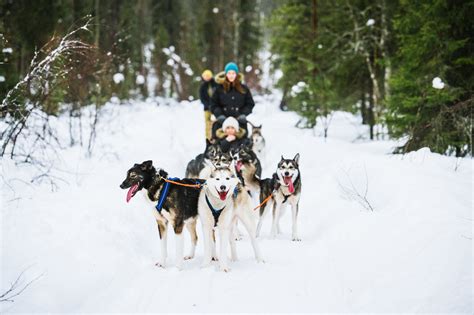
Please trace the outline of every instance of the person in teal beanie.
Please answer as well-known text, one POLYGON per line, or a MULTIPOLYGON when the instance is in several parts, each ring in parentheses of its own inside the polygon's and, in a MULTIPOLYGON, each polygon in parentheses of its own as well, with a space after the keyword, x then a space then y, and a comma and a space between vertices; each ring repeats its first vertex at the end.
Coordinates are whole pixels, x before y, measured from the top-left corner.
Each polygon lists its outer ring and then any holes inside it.
POLYGON ((237 64, 233 62, 228 62, 225 67, 225 78, 221 84, 217 88, 210 100, 210 109, 211 111, 217 119, 217 123, 213 127, 213 135, 227 117, 233 117, 237 119, 241 128, 247 129, 247 122, 246 118, 252 111, 255 104, 249 88, 240 81, 239 70, 237 64))
POLYGON ((237 74, 239 73, 238 65, 233 62, 228 62, 230 63, 227 63, 224 70, 226 74, 226 76, 228 72, 232 70, 237 74))

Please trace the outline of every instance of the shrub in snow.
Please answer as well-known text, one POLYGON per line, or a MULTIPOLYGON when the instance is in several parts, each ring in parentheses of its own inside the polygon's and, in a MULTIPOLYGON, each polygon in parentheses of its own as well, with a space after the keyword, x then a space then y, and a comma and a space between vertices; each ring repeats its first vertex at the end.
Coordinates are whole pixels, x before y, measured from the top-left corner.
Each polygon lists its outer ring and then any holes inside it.
POLYGON ((74 145, 78 141, 83 145, 88 146, 88 153, 91 153, 95 137, 95 127, 97 123, 99 108, 102 104, 102 100, 96 99, 94 109, 89 111, 90 125, 79 122, 79 132, 75 133, 75 126, 72 121, 81 120, 83 106, 92 99, 88 96, 100 89, 99 80, 105 79, 106 75, 105 67, 100 61, 96 50, 89 44, 78 39, 78 32, 87 31, 92 20, 90 16, 83 26, 71 31, 63 37, 53 36, 45 46, 35 53, 29 65, 29 72, 8 92, 0 105, 4 126, 0 140, 0 156, 8 155, 11 159, 34 165, 39 171, 45 173, 40 178, 48 178, 48 174, 57 161, 56 151, 60 148, 64 147, 68 140, 70 145, 74 145), (63 112, 70 116, 69 139, 67 139, 68 132, 62 132, 57 130, 57 116, 63 112), (83 127, 90 127, 90 134, 89 139, 83 137, 83 127), (84 82, 85 77, 94 78, 96 85, 87 85, 92 81, 84 82), (74 104, 64 104, 60 103, 66 98, 73 100, 74 104), (75 137, 80 132, 80 139, 75 137))

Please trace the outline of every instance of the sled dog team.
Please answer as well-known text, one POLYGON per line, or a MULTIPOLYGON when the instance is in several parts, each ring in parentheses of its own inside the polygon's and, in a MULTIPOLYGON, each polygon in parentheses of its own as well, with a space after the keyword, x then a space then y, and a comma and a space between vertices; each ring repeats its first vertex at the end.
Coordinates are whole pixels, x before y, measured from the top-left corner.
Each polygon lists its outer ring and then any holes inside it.
POLYGON ((292 216, 292 241, 299 241, 297 226, 298 209, 301 190, 301 176, 299 168, 299 153, 292 159, 286 159, 282 156, 272 177, 261 179, 262 170, 259 159, 254 151, 254 143, 245 143, 224 153, 218 144, 207 141, 206 150, 188 163, 184 179, 172 178, 165 170, 155 167, 151 161, 145 161, 139 164, 134 164, 127 172, 126 177, 120 186, 123 189, 128 189, 126 201, 130 201, 138 191, 142 191, 149 203, 156 221, 161 242, 161 254, 156 266, 165 267, 167 256, 167 238, 169 225, 173 228, 176 236, 176 266, 182 270, 183 261, 194 257, 197 241, 196 223, 199 216, 202 225, 204 244, 204 253, 203 266, 209 266, 213 260, 219 261, 219 269, 226 272, 230 270, 228 261, 227 248, 230 244, 231 261, 237 260, 236 239, 240 238, 237 222, 240 221, 248 234, 257 262, 263 262, 257 239, 268 208, 272 210, 273 216, 271 234, 273 238, 281 232, 279 222, 283 207, 290 204, 292 216), (183 231, 185 226, 191 237, 191 248, 188 254, 184 256, 183 231), (259 211, 258 225, 255 221, 255 211, 259 211), (216 250, 216 236, 219 237, 219 251, 216 250))

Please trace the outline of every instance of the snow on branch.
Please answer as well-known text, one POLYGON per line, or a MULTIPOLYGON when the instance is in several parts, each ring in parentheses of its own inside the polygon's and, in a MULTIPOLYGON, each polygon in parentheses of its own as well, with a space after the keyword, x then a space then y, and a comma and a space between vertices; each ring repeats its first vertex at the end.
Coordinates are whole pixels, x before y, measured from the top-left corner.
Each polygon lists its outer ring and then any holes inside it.
MULTIPOLYGON (((27 73, 6 95, 0 104, 0 157, 7 155, 17 162, 30 164, 40 169, 41 176, 34 178, 32 182, 50 181, 53 190, 55 178, 48 175, 50 171, 58 160, 59 150, 65 147, 60 140, 61 133, 58 129, 58 120, 55 116, 63 111, 66 102, 72 102, 70 111, 71 121, 80 109, 79 99, 80 93, 78 86, 88 85, 82 78, 93 77, 97 80, 102 70, 97 68, 99 57, 98 49, 84 40, 84 32, 90 32, 89 28, 93 19, 87 15, 81 25, 69 30, 64 36, 53 35, 49 41, 40 49, 35 51, 27 73)), ((88 149, 92 149, 93 139, 90 139, 88 149)), ((94 122, 94 129, 97 119, 97 112, 94 122)), ((95 133, 90 136, 95 138, 95 133)), ((99 109, 96 103, 96 111, 99 109)))
POLYGON ((46 98, 65 78, 69 71, 73 70, 73 62, 81 58, 87 57, 94 47, 76 37, 80 31, 88 31, 92 18, 89 17, 83 25, 71 31, 62 38, 54 36, 41 49, 36 51, 30 65, 28 73, 7 93, 0 106, 0 117, 4 118, 0 135, 0 156, 4 156, 8 151, 12 158, 15 154, 15 146, 19 136, 28 129, 28 122, 34 117, 42 119, 44 123, 42 128, 35 130, 40 140, 48 134, 53 134, 49 128, 47 115, 45 115, 42 107, 46 98), (41 134, 37 133, 41 130, 41 134))

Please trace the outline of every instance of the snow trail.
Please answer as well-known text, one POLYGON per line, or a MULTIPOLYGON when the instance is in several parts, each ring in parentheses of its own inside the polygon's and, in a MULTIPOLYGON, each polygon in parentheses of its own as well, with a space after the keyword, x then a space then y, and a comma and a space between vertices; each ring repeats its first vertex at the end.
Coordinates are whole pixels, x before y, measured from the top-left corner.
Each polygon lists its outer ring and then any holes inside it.
MULTIPOLYGON (((183 177, 187 162, 204 149, 204 123, 200 103, 157 99, 170 104, 157 106, 151 101, 108 107, 98 136, 94 158, 82 159, 83 152, 77 147, 65 151, 60 162, 67 182, 52 194, 47 186, 32 188, 22 182, 32 172, 5 159, 1 163, 4 180, 2 195, 1 287, 3 292, 22 270, 31 265, 25 274, 26 280, 44 274, 11 304, 0 304, 1 311, 6 313, 35 312, 383 312, 472 312, 472 165, 469 159, 460 160, 434 154, 425 149, 403 156, 389 155, 396 142, 353 140, 367 131, 351 113, 336 113, 327 140, 313 135, 313 130, 301 130, 294 127, 299 118, 295 113, 278 111, 278 95, 255 96, 257 105, 249 120, 262 125, 267 145, 266 158, 262 161, 264 178, 271 176, 281 156, 291 158, 299 152, 303 185, 299 221, 299 232, 302 242, 291 242, 291 209, 285 211, 281 223, 283 233, 274 240, 269 239, 271 215, 267 216, 261 232, 261 247, 266 263, 256 264, 250 244, 246 237, 237 244, 239 261, 231 264, 230 274, 218 272, 217 265, 201 270, 202 242, 200 226, 196 258, 185 262, 183 272, 174 268, 174 234, 170 232, 168 246, 168 269, 155 268, 160 248, 155 221, 139 194, 126 205, 125 192, 118 187, 132 164, 152 159, 155 165, 168 171, 171 176, 183 177), (367 211, 356 202, 345 199, 340 188, 351 183, 362 192, 368 184, 367 198, 376 211, 367 211)), ((189 236, 185 233, 185 251, 189 245, 189 236)))

